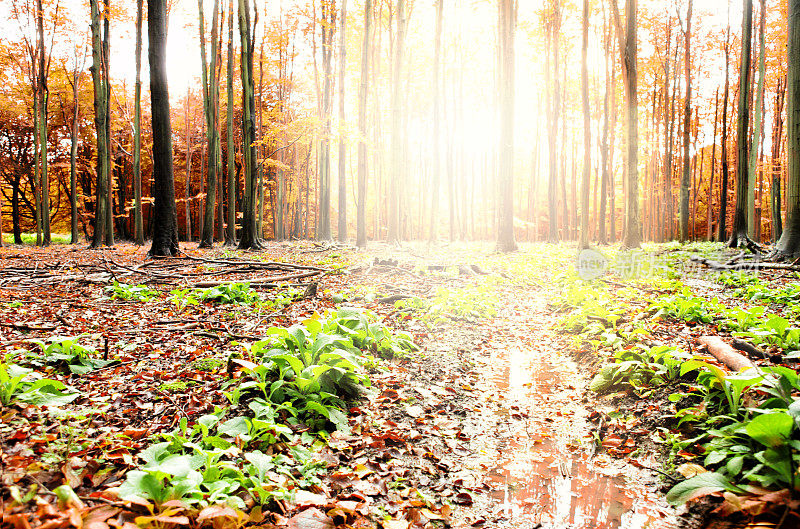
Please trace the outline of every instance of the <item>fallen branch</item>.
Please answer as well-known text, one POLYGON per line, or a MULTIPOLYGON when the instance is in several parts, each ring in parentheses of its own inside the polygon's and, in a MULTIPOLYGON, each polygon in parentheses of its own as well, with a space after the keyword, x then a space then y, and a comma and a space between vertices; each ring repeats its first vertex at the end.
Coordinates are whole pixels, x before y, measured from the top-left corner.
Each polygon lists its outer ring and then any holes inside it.
POLYGON ((752 357, 764 359, 767 359, 768 357, 767 353, 761 349, 753 345, 746 341, 736 338, 732 342, 733 348, 746 353, 752 357))
POLYGON ((758 261, 733 264, 721 263, 705 258, 699 258, 693 257, 690 261, 708 266, 711 270, 720 271, 734 270, 738 271, 749 270, 779 270, 800 271, 800 266, 795 264, 777 263, 758 261))
POLYGON ((236 280, 204 281, 193 284, 192 288, 209 288, 228 284, 243 283, 249 283, 252 287, 257 285, 263 287, 269 285, 269 288, 274 288, 278 286, 273 283, 280 281, 286 281, 306 278, 320 275, 320 271, 311 271, 298 274, 294 274, 279 276, 265 277, 236 280))
POLYGON ((733 347, 725 342, 718 336, 702 336, 698 338, 698 343, 705 345, 709 353, 732 370, 738 372, 751 368, 756 368, 755 364, 749 359, 736 351, 733 347))

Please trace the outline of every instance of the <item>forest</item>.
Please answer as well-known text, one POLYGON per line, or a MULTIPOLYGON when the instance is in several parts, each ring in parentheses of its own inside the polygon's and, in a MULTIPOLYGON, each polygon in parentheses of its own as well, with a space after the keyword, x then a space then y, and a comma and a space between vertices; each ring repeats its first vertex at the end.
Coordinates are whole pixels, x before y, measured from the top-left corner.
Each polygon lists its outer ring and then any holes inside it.
POLYGON ((0 0, 5 17, 0 45, 0 487, 4 525, 18 529, 252 528, 679 528, 800 527, 800 0, 148 0, 0 0))

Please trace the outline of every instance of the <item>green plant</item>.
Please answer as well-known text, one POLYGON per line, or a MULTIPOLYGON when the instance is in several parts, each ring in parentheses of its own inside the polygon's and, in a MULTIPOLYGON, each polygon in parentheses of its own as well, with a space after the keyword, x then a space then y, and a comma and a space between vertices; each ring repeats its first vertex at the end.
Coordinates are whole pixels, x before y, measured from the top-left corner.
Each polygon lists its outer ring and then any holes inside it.
POLYGON ((97 369, 105 367, 117 361, 93 357, 98 353, 94 348, 80 345, 79 341, 81 336, 77 337, 50 337, 46 341, 34 340, 29 340, 40 347, 42 351, 41 355, 27 354, 27 360, 34 365, 50 364, 60 366, 64 366, 73 374, 85 374, 97 369))
POLYGON ((194 360, 190 365, 190 368, 196 370, 201 371, 212 372, 216 371, 220 369, 227 364, 224 359, 211 357, 212 358, 206 358, 194 360))
POLYGON ((127 301, 132 301, 147 302, 160 297, 161 293, 157 290, 153 290, 144 285, 130 285, 124 284, 114 281, 113 284, 105 288, 106 293, 113 299, 119 299, 127 301))
POLYGON ((791 326, 790 320, 777 316, 772 316, 765 321, 761 321, 756 325, 749 328, 749 330, 734 333, 735 335, 749 338, 754 344, 759 345, 764 344, 777 346, 786 351, 795 350, 800 349, 800 328, 791 326))
POLYGON ((663 297, 651 304, 650 309, 656 311, 653 317, 658 317, 664 315, 685 321, 703 323, 710 323, 714 320, 717 313, 724 308, 716 298, 709 300, 693 295, 685 288, 673 295, 663 297))
POLYGON ((163 383, 159 386, 159 390, 164 392, 171 393, 182 393, 186 392, 191 385, 194 385, 194 381, 174 380, 172 381, 163 383))
POLYGON ((691 356, 687 353, 674 347, 666 346, 649 347, 641 345, 619 350, 615 355, 615 363, 605 366, 593 379, 590 384, 590 390, 597 392, 601 392, 627 384, 635 389, 662 385, 679 377, 682 363, 691 356))
POLYGON ((175 306, 178 312, 182 312, 188 306, 198 305, 199 302, 196 291, 189 289, 174 289, 170 291, 170 296, 166 299, 175 306))
POLYGON ((198 291, 198 298, 205 301, 210 301, 221 304, 240 304, 251 305, 259 301, 259 296, 257 292, 251 288, 249 283, 223 283, 223 284, 198 291))
POLYGON ((8 406, 15 400, 36 405, 59 406, 66 404, 78 397, 79 393, 72 391, 68 391, 68 387, 61 382, 55 380, 44 378, 32 370, 4 360, 0 362, 0 401, 4 406, 8 406))

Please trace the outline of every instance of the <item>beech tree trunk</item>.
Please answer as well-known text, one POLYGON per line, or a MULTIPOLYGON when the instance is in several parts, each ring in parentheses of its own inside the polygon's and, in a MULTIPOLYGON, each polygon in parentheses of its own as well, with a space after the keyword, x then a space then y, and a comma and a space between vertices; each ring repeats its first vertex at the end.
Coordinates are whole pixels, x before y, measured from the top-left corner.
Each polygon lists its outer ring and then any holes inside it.
POLYGON ((787 118, 786 122, 787 136, 788 177, 786 223, 782 234, 777 244, 775 257, 781 259, 793 259, 800 256, 800 0, 789 0, 788 23, 788 63, 787 86, 787 118))
POLYGON ((691 176, 690 163, 690 142, 692 85, 691 80, 691 25, 693 1, 689 0, 686 18, 686 26, 684 30, 685 53, 684 58, 684 69, 686 89, 686 94, 684 106, 683 141, 683 169, 680 192, 680 239, 683 243, 689 239, 689 189, 691 176))
POLYGON ((727 144, 728 138, 728 119, 727 115, 729 96, 729 52, 730 27, 728 27, 726 33, 726 39, 724 47, 725 63, 725 84, 723 100, 722 127, 721 150, 721 180, 720 203, 720 213, 717 238, 718 242, 722 242, 727 240, 727 216, 729 173, 729 165, 727 144))
POLYGON ((107 211, 109 207, 108 179, 109 175, 108 155, 109 147, 107 143, 106 124, 108 117, 108 100, 106 96, 107 92, 105 87, 103 41, 101 34, 101 22, 102 16, 98 4, 99 0, 90 0, 91 18, 92 52, 93 63, 91 69, 93 82, 96 138, 97 145, 96 178, 95 222, 93 238, 91 246, 96 248, 102 246, 107 239, 107 231, 113 229, 108 224, 108 216, 107 211))
POLYGON ((227 216, 226 245, 236 245, 236 207, 237 187, 234 160, 235 153, 234 142, 233 115, 234 111, 233 94, 233 66, 234 54, 233 31, 233 0, 229 0, 228 11, 228 42, 227 65, 227 119, 226 123, 227 127, 227 193, 228 203, 227 216))
POLYGON ((210 65, 206 57, 203 0, 198 0, 200 42, 201 54, 201 77, 207 133, 207 154, 206 195, 199 247, 204 248, 212 248, 214 239, 214 229, 217 176, 219 167, 218 152, 217 104, 218 100, 218 84, 214 82, 215 78, 218 52, 219 0, 215 0, 212 18, 210 65))
POLYGON ((166 53, 167 33, 166 0, 148 0, 148 31, 152 120, 153 142, 153 240, 149 255, 154 256, 176 256, 179 252, 172 151, 172 137, 166 63, 166 53))
POLYGON ((367 146, 366 142, 367 132, 367 103, 370 69, 370 45, 372 38, 372 24, 373 12, 372 0, 365 0, 364 9, 364 33, 362 45, 361 72, 358 100, 358 125, 359 129, 357 194, 358 198, 357 205, 357 239, 356 243, 359 248, 364 248, 367 243, 366 209, 367 165, 367 146))
POLYGON ((395 13, 396 27, 392 76, 391 115, 391 134, 392 140, 391 149, 392 171, 389 187, 389 201, 388 242, 397 243, 400 239, 400 181, 404 178, 403 163, 402 116, 402 98, 401 75, 403 67, 406 24, 406 13, 405 0, 397 0, 395 13))
POLYGON ((338 160, 338 239, 345 242, 347 238, 347 213, 346 161, 345 122, 345 85, 346 63, 346 32, 347 0, 341 0, 341 6, 339 34, 340 41, 339 50, 339 133, 338 160))
POLYGON ((751 249, 753 244, 748 235, 747 199, 749 180, 749 165, 748 161, 749 151, 748 135, 749 131, 749 118, 748 97, 750 85, 751 65, 752 11, 752 0, 743 0, 742 44, 740 68, 740 75, 737 117, 737 162, 736 201, 732 233, 728 246, 734 248, 746 247, 751 249))
POLYGON ((143 0, 137 0, 136 37, 136 49, 135 53, 136 73, 134 103, 134 158, 133 167, 135 208, 134 213, 134 227, 135 244, 144 245, 144 234, 142 204, 141 171, 141 66, 142 44, 143 0))
MULTIPOLYGON (((756 176, 759 145, 762 128, 762 116, 765 84, 764 80, 765 74, 765 45, 766 11, 765 0, 761 0, 759 30, 759 60, 758 71, 759 75, 756 90, 756 99, 754 113, 753 132, 748 171, 748 204, 747 208, 749 233, 750 237, 756 240, 760 240, 760 232, 761 216, 756 217, 756 202, 755 198, 756 176)), ((761 211, 760 203, 757 210, 761 211)))
POLYGON ((42 245, 49 246, 51 241, 50 220, 50 209, 48 163, 47 153, 48 147, 47 119, 48 115, 47 111, 49 96, 49 90, 47 85, 46 50, 44 40, 43 20, 44 14, 41 0, 37 0, 37 27, 39 54, 39 69, 38 73, 39 93, 39 113, 38 128, 41 162, 41 217, 43 234, 42 245))
POLYGON ((498 5, 499 9, 498 25, 499 33, 498 61, 499 73, 498 79, 499 85, 498 89, 500 108, 500 133, 498 149, 499 159, 499 202, 497 244, 497 249, 502 252, 517 251, 514 232, 514 184, 513 180, 514 158, 514 119, 515 97, 515 37, 517 13, 517 0, 500 0, 498 5))
POLYGON ((589 214, 591 166, 591 119, 589 97, 589 84, 587 58, 588 48, 589 18, 590 14, 589 7, 589 0, 583 0, 582 32, 581 67, 582 101, 584 119, 584 151, 583 170, 581 186, 581 213, 579 249, 589 248, 589 214))

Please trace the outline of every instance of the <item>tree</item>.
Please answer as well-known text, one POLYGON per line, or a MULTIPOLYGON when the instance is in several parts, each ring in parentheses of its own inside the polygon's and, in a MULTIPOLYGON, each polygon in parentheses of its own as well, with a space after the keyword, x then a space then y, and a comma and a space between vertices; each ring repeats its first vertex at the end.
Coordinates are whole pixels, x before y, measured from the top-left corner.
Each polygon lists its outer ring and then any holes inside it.
POLYGON ((48 128, 47 124, 48 116, 47 110, 49 99, 49 92, 47 82, 47 72, 50 60, 46 61, 46 51, 44 39, 44 11, 42 5, 42 0, 37 0, 37 26, 39 57, 38 82, 39 104, 38 131, 41 165, 40 173, 41 177, 41 218, 43 235, 42 246, 49 246, 51 241, 50 220, 50 206, 48 168, 48 128))
POLYGON ((251 27, 250 0, 238 0, 238 20, 240 33, 241 61, 240 67, 242 86, 243 112, 242 129, 243 169, 245 176, 244 198, 243 203, 242 233, 238 248, 243 250, 247 249, 258 250, 262 248, 258 235, 256 223, 257 181, 257 158, 255 140, 255 105, 253 75, 253 31, 251 27))
POLYGON ((440 196, 441 168, 441 90, 440 86, 441 74, 441 57, 443 22, 443 8, 444 0, 436 0, 436 23, 434 49, 433 94, 433 156, 431 202, 430 223, 430 231, 429 238, 431 242, 436 242, 438 231, 438 216, 440 196))
MULTIPOLYGON (((761 0, 759 31, 759 60, 758 71, 759 75, 756 89, 757 97, 754 113, 753 131, 748 172, 747 212, 748 218, 748 229, 750 237, 755 239, 759 238, 761 218, 756 218, 755 213, 756 209, 755 202, 755 186, 757 175, 757 166, 759 143, 762 127, 762 114, 764 99, 765 81, 765 54, 766 6, 765 0, 761 0)), ((759 213, 762 208, 758 206, 759 213)))
POLYGON ((79 89, 86 57, 84 45, 80 45, 75 47, 75 52, 73 69, 70 77, 68 74, 67 79, 72 89, 73 108, 72 123, 70 134, 70 209, 71 244, 78 244, 79 240, 78 228, 77 179, 78 130, 79 124, 79 89))
POLYGON ((639 205, 638 166, 638 114, 637 91, 637 0, 626 0, 626 34, 624 50, 624 61, 626 109, 627 184, 625 233, 623 239, 623 247, 630 248, 639 248, 641 239, 641 227, 639 205))
POLYGON ((549 158, 548 192, 549 228, 548 242, 555 243, 559 240, 558 219, 557 176, 558 166, 557 150, 559 111, 561 107, 560 100, 561 93, 557 71, 559 59, 561 21, 562 13, 561 0, 550 0, 545 13, 545 27, 546 43, 545 62, 546 84, 548 90, 547 101, 547 110, 549 158))
POLYGON ((203 91, 205 120, 208 132, 207 143, 207 166, 205 207, 199 247, 204 248, 209 248, 213 247, 217 176, 219 167, 218 150, 219 133, 217 127, 218 85, 213 79, 217 69, 219 18, 219 0, 215 0, 213 9, 211 39, 211 52, 210 65, 206 57, 204 13, 203 8, 203 0, 198 0, 201 59, 201 65, 202 71, 201 80, 203 91))
POLYGON ((233 31, 233 0, 229 0, 228 13, 228 42, 227 65, 227 116, 226 120, 227 144, 227 189, 228 205, 227 216, 226 245, 236 245, 236 196, 237 190, 235 174, 234 159, 235 154, 233 132, 233 114, 234 110, 233 97, 233 61, 234 54, 233 31))
POLYGON ((152 123, 153 139, 153 240, 149 255, 154 256, 176 256, 179 252, 172 151, 172 138, 166 64, 167 22, 167 11, 166 0, 148 0, 148 32, 152 123))
POLYGON ((346 63, 346 32, 347 0, 342 0, 341 5, 339 36, 340 41, 339 52, 339 123, 340 131, 338 157, 338 239, 344 242, 347 238, 347 217, 346 158, 346 145, 344 132, 345 118, 345 85, 346 63))
POLYGON ((737 113, 737 158, 736 201, 731 238, 728 242, 728 246, 734 248, 744 247, 754 250, 755 246, 752 240, 748 237, 747 199, 749 175, 749 166, 748 162, 749 150, 748 138, 749 130, 749 118, 748 97, 750 85, 751 60, 752 18, 752 0, 743 0, 742 41, 740 69, 739 95, 737 113))
POLYGON ((142 204, 141 171, 141 66, 142 44, 143 4, 143 0, 137 0, 136 37, 136 49, 135 53, 136 73, 134 103, 134 164, 133 168, 134 174, 134 191, 135 207, 134 212, 135 234, 135 243, 140 246, 144 244, 144 234, 142 204))
POLYGON ((499 156, 499 217, 497 239, 498 251, 507 252, 518 250, 514 235, 514 196, 513 179, 514 157, 514 117, 515 95, 515 37, 517 13, 517 0, 499 0, 498 34, 498 50, 500 122, 500 130, 498 150, 499 156))
POLYGON ((357 204, 357 238, 356 243, 358 247, 363 248, 367 245, 366 214, 367 146, 366 142, 367 126, 367 104, 370 58, 370 44, 372 37, 372 24, 373 12, 372 0, 365 0, 364 9, 364 33, 362 45, 361 72, 358 99, 358 124, 359 130, 357 192, 358 199, 357 204))
MULTIPOLYGON (((109 105, 105 74, 107 67, 105 48, 105 40, 101 32, 101 21, 105 15, 101 13, 98 4, 99 0, 90 0, 91 18, 92 53, 93 63, 91 69, 94 93, 95 124, 97 143, 96 195, 94 232, 91 246, 96 248, 109 241, 109 232, 114 229, 110 222, 108 213, 110 208, 108 183, 109 179, 109 149, 107 129, 107 123, 109 119, 109 105)), ((106 13, 108 7, 106 2, 106 13)))
POLYGON ((800 0, 789 0, 788 23, 788 44, 787 48, 788 60, 786 108, 787 112, 787 127, 788 175, 786 220, 784 229, 772 257, 776 259, 793 259, 800 256, 800 0))
POLYGON ((319 194, 317 228, 316 238, 320 240, 331 240, 330 214, 331 174, 330 160, 331 110, 333 94, 333 40, 335 31, 336 15, 335 0, 321 0, 322 10, 321 30, 322 34, 323 85, 322 104, 322 119, 323 123, 319 154, 319 194))
POLYGON ((389 203, 388 241, 394 243, 400 242, 400 182, 404 177, 403 164, 402 112, 402 99, 401 76, 403 69, 406 23, 407 14, 404 0, 397 0, 395 16, 397 26, 394 44, 394 55, 392 68, 391 99, 391 149, 392 171, 390 180, 389 203))
POLYGON ((589 0, 583 0, 582 32, 581 67, 582 102, 584 117, 584 153, 583 170, 581 186, 581 220, 579 248, 584 249, 589 247, 589 212, 591 165, 591 119, 589 97, 589 86, 587 59, 588 47, 589 19, 590 14, 589 7, 589 0))
POLYGON ((720 212, 717 241, 722 242, 727 240, 727 230, 726 228, 727 220, 728 187, 729 183, 729 167, 727 143, 728 137, 728 121, 727 114, 729 98, 730 78, 729 72, 730 38, 730 24, 726 30, 726 38, 724 46, 725 66, 725 83, 723 101, 722 124, 721 153, 721 180, 720 203, 720 212))
POLYGON ((683 30, 685 47, 684 66, 686 89, 686 94, 684 106, 683 139, 683 168, 680 192, 680 241, 686 241, 689 237, 689 188, 691 176, 690 157, 691 102, 692 93, 691 72, 691 24, 693 1, 689 0, 686 17, 686 26, 683 30))

